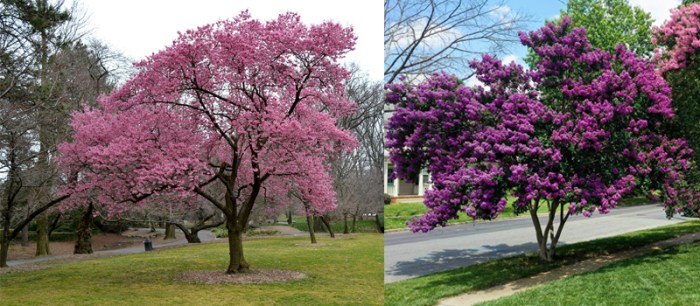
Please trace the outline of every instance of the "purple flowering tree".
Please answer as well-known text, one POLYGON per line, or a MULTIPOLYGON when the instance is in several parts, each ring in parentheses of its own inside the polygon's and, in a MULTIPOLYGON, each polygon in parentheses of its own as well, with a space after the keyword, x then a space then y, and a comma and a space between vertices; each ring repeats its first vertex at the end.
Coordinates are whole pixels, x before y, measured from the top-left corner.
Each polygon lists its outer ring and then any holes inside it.
POLYGON ((568 216, 575 214, 591 215, 596 211, 607 214, 626 193, 660 190, 669 217, 680 209, 685 182, 683 175, 691 167, 688 158, 691 153, 683 140, 667 138, 660 129, 673 115, 668 84, 654 71, 654 65, 619 45, 613 53, 591 48, 584 28, 571 28, 571 18, 565 16, 558 25, 551 23, 534 32, 520 34, 521 42, 532 49, 539 57, 532 71, 513 63, 506 65, 496 58, 488 55, 470 63, 482 85, 468 88, 452 75, 436 74, 420 84, 393 83, 387 85, 387 102, 396 104, 396 111, 387 124, 386 145, 395 166, 393 176, 411 180, 425 167, 432 176, 434 187, 425 194, 425 205, 430 209, 422 217, 407 222, 412 231, 428 231, 439 225, 443 226, 462 209, 470 218, 493 220, 504 210, 509 195, 515 198, 513 205, 516 213, 530 213, 534 224, 541 258, 550 262, 554 257, 556 246, 568 216), (541 220, 536 211, 543 206, 547 206, 548 218, 541 220))

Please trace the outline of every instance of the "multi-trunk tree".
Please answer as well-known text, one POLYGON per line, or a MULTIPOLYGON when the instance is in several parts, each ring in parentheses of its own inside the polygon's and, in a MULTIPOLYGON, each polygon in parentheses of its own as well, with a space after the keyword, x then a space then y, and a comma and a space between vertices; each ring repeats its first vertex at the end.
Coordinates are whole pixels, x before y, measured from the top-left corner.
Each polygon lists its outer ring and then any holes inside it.
POLYGON ((471 64, 483 86, 467 87, 457 77, 438 73, 419 85, 397 83, 388 85, 387 101, 398 106, 387 126, 387 147, 395 167, 392 175, 411 180, 426 166, 432 177, 435 186, 425 194, 425 204, 430 210, 420 218, 408 222, 413 231, 428 231, 439 225, 443 226, 461 210, 474 219, 494 220, 504 210, 509 196, 515 198, 513 205, 516 213, 529 213, 534 223, 540 258, 551 261, 566 221, 573 213, 591 217, 593 212, 607 213, 616 206, 621 197, 636 189, 644 191, 660 190, 668 217, 682 209, 686 192, 684 174, 691 166, 688 158, 691 153, 683 140, 667 138, 662 131, 663 124, 673 117, 669 86, 655 70, 655 66, 619 44, 613 53, 591 48, 584 28, 571 28, 571 18, 565 16, 557 25, 550 23, 537 31, 519 34, 522 44, 532 48, 538 59, 532 71, 514 63, 504 64, 497 58, 487 55, 471 64), (536 211, 543 206, 547 207, 548 216, 542 223, 536 211))
POLYGON ((335 126, 335 120, 354 112, 355 105, 345 99, 343 84, 349 74, 337 61, 354 47, 355 38, 351 29, 329 22, 309 26, 303 25, 296 14, 288 13, 268 22, 254 21, 246 11, 236 18, 207 25, 181 33, 172 45, 136 64, 138 70, 121 88, 99 101, 101 107, 74 114, 74 142, 60 146, 65 174, 76 178, 64 192, 75 193, 70 202, 80 201, 82 196, 96 196, 115 215, 153 194, 164 193, 186 197, 196 194, 206 199, 225 215, 229 242, 230 260, 227 273, 243 273, 250 269, 243 252, 242 236, 248 226, 249 217, 257 198, 269 195, 281 200, 292 189, 303 193, 305 198, 318 212, 334 208, 334 195, 326 161, 330 156, 351 150, 357 142, 349 133, 335 126), (224 186, 223 201, 206 187, 215 180, 224 186))

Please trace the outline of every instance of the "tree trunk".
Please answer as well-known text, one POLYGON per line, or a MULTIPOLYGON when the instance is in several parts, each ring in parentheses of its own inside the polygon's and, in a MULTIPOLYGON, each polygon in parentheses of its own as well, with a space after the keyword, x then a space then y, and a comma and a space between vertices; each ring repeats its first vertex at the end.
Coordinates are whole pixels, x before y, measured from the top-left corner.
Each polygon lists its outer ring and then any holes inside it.
POLYGON ((550 262, 554 260, 556 253, 556 247, 560 238, 563 228, 569 216, 569 211, 564 215, 564 203, 560 203, 559 199, 554 199, 550 204, 548 201, 548 217, 546 226, 543 231, 537 212, 539 205, 539 200, 536 200, 529 208, 532 220, 535 228, 539 251, 539 256, 543 261, 550 262), (555 232, 554 219, 555 221, 558 208, 560 211, 560 221, 555 232))
POLYGON ((37 219, 36 242, 37 246, 36 247, 36 251, 35 256, 41 256, 50 255, 49 243, 48 230, 49 225, 48 214, 47 212, 43 212, 43 213, 39 215, 37 219))
POLYGON ((185 232, 186 238, 189 244, 190 243, 201 243, 201 241, 198 235, 199 230, 194 228, 189 231, 191 232, 185 232))
MULTIPOLYGON (((243 230, 231 222, 227 221, 227 226, 229 242, 229 249, 230 261, 226 273, 229 274, 245 273, 249 271, 249 265, 244 258, 243 247, 242 240, 243 242, 243 230)), ((227 217, 227 220, 232 219, 227 217)))
POLYGON ((307 215, 307 223, 309 231, 311 242, 312 244, 316 244, 317 242, 315 234, 314 225, 314 218, 312 215, 308 214, 307 215))
POLYGON ((156 231, 155 224, 153 221, 149 221, 150 232, 153 233, 157 232, 156 231))
POLYGON ((91 227, 93 216, 93 205, 91 202, 83 215, 76 231, 77 237, 75 246, 74 250, 74 254, 89 254, 93 253, 91 242, 91 227))
POLYGON ((356 225, 357 213, 355 214, 353 214, 352 220, 351 231, 352 233, 356 233, 356 225))
POLYGON ((343 235, 344 234, 349 234, 348 217, 348 213, 346 212, 347 213, 343 213, 344 225, 343 235))
POLYGON ((202 229, 196 226, 190 229, 187 229, 184 225, 177 223, 168 223, 174 225, 178 227, 184 234, 186 239, 187 239, 188 243, 201 243, 201 241, 198 236, 198 232, 202 229))
POLYGON ((0 268, 4 268, 9 266, 7 264, 7 260, 9 249, 9 241, 5 241, 5 238, 0 238, 0 268))
POLYGON ((333 231, 329 223, 324 216, 319 216, 319 218, 329 233, 329 234, 331 238, 335 238, 334 232, 333 231))
POLYGON ((165 235, 164 240, 175 239, 176 239, 175 232, 175 228, 173 224, 171 223, 166 223, 165 228, 165 235))
POLYGON ((287 221, 288 225, 291 225, 293 222, 292 213, 291 211, 287 211, 286 213, 287 221))
MULTIPOLYGON (((10 238, 9 228, 9 224, 8 220, 3 220, 4 222, 3 226, 3 230, 0 236, 0 268, 7 267, 7 260, 9 249, 10 238)), ((9 212, 4 212, 5 217, 9 217, 9 212)))

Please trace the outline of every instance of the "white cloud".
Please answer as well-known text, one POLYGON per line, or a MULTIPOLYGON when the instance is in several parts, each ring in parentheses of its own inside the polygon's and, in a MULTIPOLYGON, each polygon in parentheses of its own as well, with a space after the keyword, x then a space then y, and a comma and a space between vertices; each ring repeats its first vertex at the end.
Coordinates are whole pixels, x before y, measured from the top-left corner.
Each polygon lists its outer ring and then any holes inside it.
POLYGON ((497 20, 497 21, 502 23, 502 27, 506 29, 510 29, 513 25, 512 20, 516 18, 516 14, 508 5, 503 5, 494 8, 489 14, 489 15, 497 20))
POLYGON ((490 13, 491 15, 498 18, 502 20, 503 19, 507 18, 512 15, 512 11, 510 7, 506 5, 502 5, 502 6, 497 7, 491 12, 490 13))
POLYGON ((651 17, 655 20, 653 24, 659 26, 663 23, 670 18, 670 10, 677 7, 681 4, 681 0, 630 0, 629 2, 631 5, 638 6, 651 14, 651 17))
POLYGON ((504 64, 509 64, 512 62, 517 62, 518 56, 514 54, 510 54, 504 56, 501 61, 504 64))
POLYGON ((470 87, 477 86, 484 86, 484 83, 480 81, 475 77, 477 76, 472 76, 466 80, 465 83, 466 85, 470 87))
POLYGON ((456 28, 446 29, 432 25, 425 34, 421 33, 426 29, 427 19, 425 18, 421 18, 396 29, 393 39, 393 47, 397 47, 401 49, 405 48, 423 35, 423 38, 420 44, 421 48, 436 50, 442 49, 450 43, 460 37, 463 34, 456 28))

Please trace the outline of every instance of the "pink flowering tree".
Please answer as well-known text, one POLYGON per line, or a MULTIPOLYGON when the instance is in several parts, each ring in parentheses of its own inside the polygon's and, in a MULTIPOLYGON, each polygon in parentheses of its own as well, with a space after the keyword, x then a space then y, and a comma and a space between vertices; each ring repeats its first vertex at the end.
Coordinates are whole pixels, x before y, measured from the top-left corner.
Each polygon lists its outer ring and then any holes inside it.
POLYGON ((529 213, 535 226, 540 258, 553 261, 556 246, 569 215, 582 214, 588 217, 595 212, 608 213, 623 196, 634 191, 660 190, 669 216, 678 211, 681 201, 680 192, 684 185, 683 174, 690 166, 687 158, 690 153, 683 140, 669 139, 661 133, 661 124, 673 117, 669 86, 654 70, 654 66, 620 45, 611 53, 590 47, 584 28, 571 28, 571 18, 563 17, 558 25, 551 23, 534 32, 520 34, 521 42, 539 56, 532 71, 514 63, 504 64, 497 58, 487 55, 471 64, 481 85, 469 88, 452 75, 437 74, 418 85, 396 83, 387 85, 387 102, 396 104, 396 111, 387 124, 386 147, 395 166, 393 176, 411 180, 424 166, 430 172, 435 186, 425 194, 425 205, 430 209, 423 216, 407 223, 413 231, 428 231, 437 226, 443 226, 461 210, 474 219, 494 220, 505 209, 509 195, 515 199, 513 205, 516 213, 529 213), (547 206, 548 217, 541 221, 536 213, 541 206, 547 206))
POLYGON ((221 21, 181 33, 172 45, 136 64, 138 71, 120 88, 98 102, 101 107, 74 114, 73 120, 73 142, 61 145, 62 165, 72 182, 63 192, 76 194, 70 201, 80 204, 82 197, 96 196, 114 215, 155 194, 166 193, 186 198, 196 195, 207 200, 225 215, 229 240, 230 260, 227 273, 244 273, 250 269, 243 252, 242 237, 257 199, 267 196, 285 200, 291 190, 303 190, 308 202, 318 211, 332 210, 335 205, 327 161, 330 156, 347 152, 355 146, 356 141, 347 131, 336 128, 335 120, 354 112, 354 104, 345 99, 343 83, 349 74, 337 61, 354 47, 355 38, 351 29, 329 22, 309 26, 303 25, 296 14, 288 13, 264 23, 251 18, 247 11, 232 20, 221 21), (214 181, 223 186, 224 194, 215 194, 210 186, 214 181))
MULTIPOLYGON (((655 53, 658 67, 663 76, 669 83, 672 89, 673 107, 677 115, 667 129, 670 135, 686 138, 690 147, 694 150, 693 160, 696 165, 700 162, 700 105, 696 99, 700 93, 700 61, 698 57, 700 46, 700 3, 683 5, 671 11, 671 18, 661 26, 653 29, 654 36, 652 40, 657 48, 655 53)), ((700 172, 696 167, 691 173, 689 181, 695 190, 689 194, 689 206, 683 211, 687 215, 698 215, 700 211, 700 172)))

